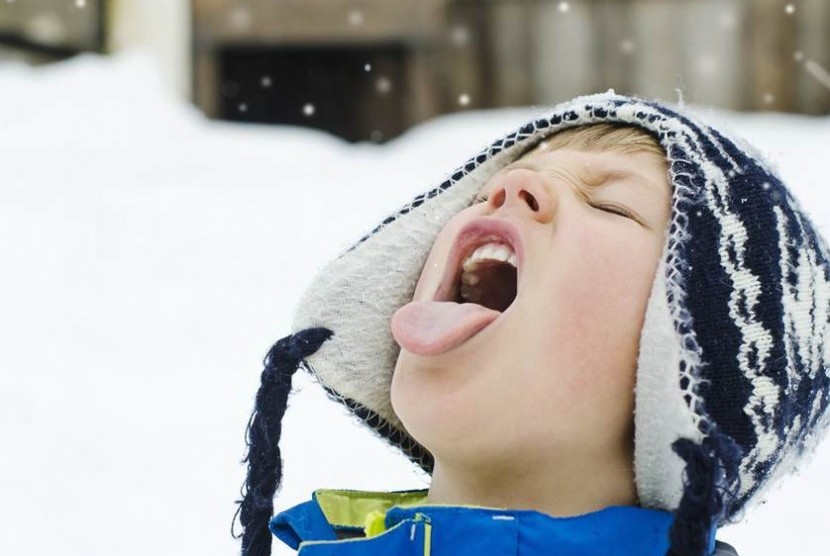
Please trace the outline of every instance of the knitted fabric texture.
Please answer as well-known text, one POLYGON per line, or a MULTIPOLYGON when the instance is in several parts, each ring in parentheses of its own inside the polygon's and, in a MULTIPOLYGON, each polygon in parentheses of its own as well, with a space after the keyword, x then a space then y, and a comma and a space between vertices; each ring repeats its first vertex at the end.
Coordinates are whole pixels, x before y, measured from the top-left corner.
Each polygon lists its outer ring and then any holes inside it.
POLYGON ((393 313, 412 299, 416 284, 436 236, 453 215, 467 207, 490 176, 549 135, 574 126, 614 122, 637 126, 654 135, 667 153, 673 205, 662 254, 653 282, 640 341, 635 399, 635 478, 640 503, 690 516, 710 515, 713 527, 728 521, 782 474, 792 471, 815 445, 827 427, 830 386, 830 264, 827 247, 805 211, 758 152, 738 138, 730 138, 676 108, 610 91, 566 101, 483 149, 438 186, 423 193, 384 220, 322 270, 300 300, 293 324, 293 333, 321 326, 334 332, 331 338, 305 359, 306 367, 332 396, 428 472, 433 464, 430 454, 408 435, 390 405, 390 384, 399 351, 388 326, 393 313), (699 481, 708 481, 704 496, 692 492, 699 481))

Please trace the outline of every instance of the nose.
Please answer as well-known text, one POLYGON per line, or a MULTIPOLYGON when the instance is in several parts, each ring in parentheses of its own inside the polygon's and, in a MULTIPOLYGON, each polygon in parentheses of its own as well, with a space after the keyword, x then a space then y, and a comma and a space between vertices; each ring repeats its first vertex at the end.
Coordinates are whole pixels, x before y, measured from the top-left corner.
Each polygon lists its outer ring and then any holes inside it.
POLYGON ((492 190, 489 196, 489 202, 493 207, 502 211, 515 211, 531 217, 542 223, 548 223, 552 217, 554 204, 551 194, 539 173, 533 170, 517 168, 509 171, 492 190))

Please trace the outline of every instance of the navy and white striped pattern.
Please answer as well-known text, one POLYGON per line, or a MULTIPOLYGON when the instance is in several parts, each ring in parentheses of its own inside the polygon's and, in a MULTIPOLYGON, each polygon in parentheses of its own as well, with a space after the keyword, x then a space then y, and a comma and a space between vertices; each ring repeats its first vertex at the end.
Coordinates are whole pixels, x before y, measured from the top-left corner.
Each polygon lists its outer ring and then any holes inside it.
POLYGON ((431 470, 430 455, 407 434, 389 404, 389 385, 399 349, 385 324, 397 308, 409 301, 436 234, 457 211, 468 205, 489 175, 513 161, 518 154, 551 134, 569 127, 606 122, 619 122, 642 127, 655 135, 667 152, 673 189, 672 210, 663 255, 655 281, 641 346, 637 401, 635 473, 641 504, 675 510, 684 489, 682 463, 670 445, 681 437, 699 443, 715 434, 733 440, 742 451, 738 466, 724 469, 728 491, 736 493, 723 516, 715 516, 720 523, 732 517, 778 475, 791 471, 827 429, 830 374, 830 265, 827 247, 806 213, 757 151, 739 139, 730 139, 690 115, 655 102, 615 94, 611 91, 567 101, 499 140, 468 161, 441 184, 419 196, 386 219, 337 258, 314 281, 299 305, 293 330, 325 325, 335 335, 307 360, 310 369, 331 394, 425 469, 431 470))

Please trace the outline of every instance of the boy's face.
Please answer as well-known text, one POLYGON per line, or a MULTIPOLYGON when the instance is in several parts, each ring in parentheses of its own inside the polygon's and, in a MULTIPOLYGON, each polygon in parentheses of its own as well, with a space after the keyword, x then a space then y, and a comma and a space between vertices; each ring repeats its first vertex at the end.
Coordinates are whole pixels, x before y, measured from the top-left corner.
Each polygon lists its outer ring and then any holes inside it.
POLYGON ((514 302, 498 319, 457 347, 438 355, 418 355, 401 349, 390 388, 393 407, 411 435, 430 451, 438 464, 511 471, 519 464, 525 472, 540 471, 563 459, 593 465, 632 464, 634 391, 639 339, 652 282, 663 247, 670 212, 671 194, 665 158, 652 153, 590 152, 564 149, 549 151, 539 148, 491 176, 479 194, 489 198, 457 213, 437 236, 416 288, 413 301, 433 299, 448 263, 448 255, 460 229, 474 218, 506 219, 518 228, 525 255, 514 302), (598 186, 587 187, 608 173, 619 173, 598 186), (603 210, 627 210, 637 216, 628 217, 603 210))

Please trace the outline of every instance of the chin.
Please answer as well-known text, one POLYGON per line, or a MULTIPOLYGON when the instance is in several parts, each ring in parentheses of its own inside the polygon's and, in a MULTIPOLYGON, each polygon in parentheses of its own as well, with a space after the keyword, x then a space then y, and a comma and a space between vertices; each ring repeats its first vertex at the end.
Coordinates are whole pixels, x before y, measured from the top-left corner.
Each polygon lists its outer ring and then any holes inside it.
MULTIPOLYGON (((490 443, 484 440, 484 432, 492 428, 492 412, 480 410, 491 404, 473 398, 468 391, 462 389, 437 391, 437 383, 426 384, 425 381, 415 380, 411 376, 399 381, 393 380, 391 392, 391 401, 393 409, 408 433, 419 443, 435 456, 448 455, 454 458, 478 457, 480 449, 486 448, 490 443)), ((415 370, 408 367, 404 372, 415 370)))

